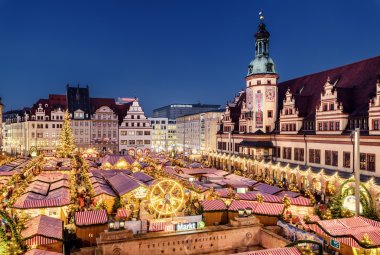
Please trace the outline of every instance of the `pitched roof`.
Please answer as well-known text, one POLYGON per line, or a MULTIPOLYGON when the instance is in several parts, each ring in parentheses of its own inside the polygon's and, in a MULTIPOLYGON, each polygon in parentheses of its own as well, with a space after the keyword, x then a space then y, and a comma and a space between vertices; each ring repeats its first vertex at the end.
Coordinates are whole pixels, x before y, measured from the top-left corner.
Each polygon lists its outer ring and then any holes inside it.
POLYGON ((40 208, 55 207, 59 207, 70 204, 70 200, 69 189, 65 187, 62 187, 49 192, 46 196, 32 192, 28 192, 24 194, 18 198, 13 206, 13 208, 23 209, 40 208))
POLYGON ((108 222, 108 218, 106 210, 98 210, 94 211, 86 211, 76 212, 75 215, 75 225, 79 226, 83 226, 98 225, 105 224, 108 222))
POLYGON ((291 93, 295 96, 295 103, 301 117, 309 117, 314 116, 316 108, 320 102, 320 97, 325 83, 330 77, 330 83, 334 84, 338 93, 338 99, 343 105, 344 112, 353 115, 367 115, 370 99, 376 94, 376 82, 380 74, 380 56, 372 58, 320 72, 279 83, 278 88, 279 109, 282 109, 284 97, 288 87, 291 93))
POLYGON ((112 186, 112 187, 120 196, 125 194, 135 189, 144 184, 127 175, 124 174, 124 173, 120 173, 108 179, 109 184, 112 186))
POLYGON ((59 219, 54 218, 43 215, 39 215, 29 220, 26 224, 26 229, 21 232, 21 236, 25 239, 28 239, 36 235, 52 238, 60 240, 63 240, 63 222, 59 219))
POLYGON ((203 206, 203 211, 218 211, 227 210, 227 206, 226 205, 221 199, 216 199, 218 200, 205 200, 201 202, 202 208, 203 206))

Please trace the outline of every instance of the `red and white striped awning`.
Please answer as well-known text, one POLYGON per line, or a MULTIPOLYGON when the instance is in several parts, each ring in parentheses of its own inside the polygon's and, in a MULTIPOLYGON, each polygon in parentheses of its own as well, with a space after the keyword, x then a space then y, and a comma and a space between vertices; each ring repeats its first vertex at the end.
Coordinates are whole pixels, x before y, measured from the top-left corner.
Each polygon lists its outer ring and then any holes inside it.
POLYGON ((120 208, 122 209, 118 209, 117 212, 116 217, 121 218, 128 218, 131 213, 131 212, 124 208, 120 208))
POLYGON ((75 225, 80 226, 98 225, 105 224, 108 222, 108 218, 106 210, 98 210, 96 211, 88 211, 76 212, 75 215, 75 225))
POLYGON ((274 215, 276 216, 281 215, 284 209, 284 204, 266 203, 257 203, 257 205, 254 209, 253 212, 254 214, 265 215, 274 215))
POLYGON ((295 247, 286 247, 282 248, 279 248, 262 250, 246 252, 242 253, 234 254, 237 255, 301 255, 301 252, 295 247))
POLYGON ((302 197, 299 197, 295 198, 290 198, 291 202, 292 205, 303 206, 312 206, 310 202, 310 199, 308 198, 302 197))
POLYGON ((201 202, 202 208, 203 206, 203 211, 220 211, 227 210, 227 206, 225 204, 221 199, 216 199, 218 200, 205 200, 201 202))
POLYGON ((282 204, 270 203, 264 203, 266 202, 261 203, 254 201, 249 201, 234 200, 231 204, 228 209, 230 211, 237 211, 240 209, 252 208, 252 212, 253 214, 264 215, 276 216, 281 215, 284 209, 284 205, 282 204))
POLYGON ((58 240, 49 238, 43 236, 39 236, 39 235, 25 240, 26 245, 30 246, 31 247, 35 247, 41 245, 45 245, 54 243, 59 242, 58 240))
POLYGON ((166 221, 153 221, 155 222, 150 222, 149 227, 149 231, 152 232, 164 231, 166 226, 166 221))
MULTIPOLYGON (((359 243, 363 238, 364 234, 368 234, 371 240, 375 246, 380 245, 380 228, 372 225, 368 221, 363 217, 354 217, 350 218, 346 218, 330 220, 326 220, 318 221, 317 224, 313 224, 309 225, 310 229, 316 233, 320 235, 329 237, 345 244, 352 247, 360 247, 359 243)), ((371 223, 376 224, 376 221, 371 223)))

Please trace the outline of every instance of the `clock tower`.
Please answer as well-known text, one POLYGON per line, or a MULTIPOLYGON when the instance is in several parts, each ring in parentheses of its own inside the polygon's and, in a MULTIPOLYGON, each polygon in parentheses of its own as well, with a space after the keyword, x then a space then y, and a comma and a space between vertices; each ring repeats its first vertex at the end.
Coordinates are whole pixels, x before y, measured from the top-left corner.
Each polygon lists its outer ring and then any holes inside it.
POLYGON ((255 57, 248 66, 248 73, 246 77, 246 109, 248 113, 247 124, 247 133, 253 133, 259 130, 266 133, 269 133, 275 129, 275 122, 277 115, 277 81, 279 77, 276 72, 274 62, 269 56, 269 41, 270 33, 267 31, 266 26, 263 21, 264 17, 262 12, 260 12, 260 22, 258 26, 258 30, 255 34, 255 57))

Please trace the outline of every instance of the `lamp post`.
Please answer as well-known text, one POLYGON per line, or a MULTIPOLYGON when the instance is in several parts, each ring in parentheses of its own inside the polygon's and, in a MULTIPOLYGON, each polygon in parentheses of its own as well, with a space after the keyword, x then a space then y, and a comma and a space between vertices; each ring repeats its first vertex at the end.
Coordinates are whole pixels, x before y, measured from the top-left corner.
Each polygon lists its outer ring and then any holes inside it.
POLYGON ((354 135, 354 153, 355 161, 354 168, 355 184, 356 188, 355 189, 355 200, 356 216, 359 216, 360 212, 360 128, 355 128, 354 135))

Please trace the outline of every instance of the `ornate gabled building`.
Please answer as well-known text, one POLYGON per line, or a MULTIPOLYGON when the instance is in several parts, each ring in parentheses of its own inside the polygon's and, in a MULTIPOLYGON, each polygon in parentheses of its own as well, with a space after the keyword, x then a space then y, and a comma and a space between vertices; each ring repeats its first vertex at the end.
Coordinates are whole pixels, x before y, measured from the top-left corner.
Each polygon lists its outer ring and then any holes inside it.
POLYGON ((66 97, 62 95, 49 95, 48 99, 40 99, 30 108, 26 108, 19 111, 11 111, 6 113, 3 133, 4 141, 3 151, 12 154, 20 154, 27 155, 37 151, 52 152, 55 148, 59 140, 59 135, 62 127, 64 112, 66 108, 66 97))
POLYGON ((123 154, 136 155, 140 155, 149 154, 151 151, 151 132, 152 130, 150 121, 147 119, 137 97, 135 100, 127 104, 129 108, 120 125, 119 130, 119 151, 123 154))
POLYGON ((213 163, 222 168, 247 170, 254 166, 247 161, 262 160, 290 163, 306 169, 313 167, 341 172, 352 173, 354 163, 352 131, 356 128, 361 128, 360 167, 363 174, 369 176, 380 176, 380 153, 378 149, 380 145, 380 56, 364 60, 358 62, 283 82, 277 83, 278 77, 274 62, 270 57, 269 50, 269 35, 262 17, 255 35, 255 59, 249 64, 246 79, 246 90, 238 93, 232 101, 227 103, 220 131, 217 136, 217 150, 210 159, 213 163))

